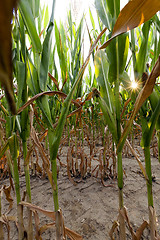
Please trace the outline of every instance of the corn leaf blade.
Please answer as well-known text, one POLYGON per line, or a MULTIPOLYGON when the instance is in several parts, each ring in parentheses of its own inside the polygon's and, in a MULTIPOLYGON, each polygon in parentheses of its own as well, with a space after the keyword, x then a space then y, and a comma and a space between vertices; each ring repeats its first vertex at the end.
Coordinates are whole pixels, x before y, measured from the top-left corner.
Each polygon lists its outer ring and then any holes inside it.
POLYGON ((160 9, 160 1, 158 0, 131 0, 133 1, 129 1, 121 11, 116 22, 112 33, 112 37, 99 48, 102 49, 106 48, 113 39, 121 34, 126 32, 139 26, 143 23, 147 21, 155 15, 160 9))
POLYGON ((32 44, 35 49, 38 53, 40 53, 42 49, 40 40, 36 29, 35 22, 32 12, 31 8, 28 1, 24 0, 22 0, 19 2, 19 6, 20 12, 22 16, 26 27, 32 42, 32 44))
POLYGON ((51 48, 51 43, 52 37, 51 39, 52 33, 52 32, 54 24, 53 22, 54 12, 55 1, 53 1, 52 13, 51 16, 49 24, 47 31, 47 32, 43 45, 42 56, 40 68, 40 75, 39 84, 42 91, 44 91, 46 90, 46 86, 48 73, 49 63, 51 48))
POLYGON ((141 143, 141 147, 146 147, 150 146, 150 144, 152 137, 155 126, 155 125, 160 114, 160 98, 157 105, 157 106, 154 111, 148 124, 146 128, 146 129, 143 134, 141 143))

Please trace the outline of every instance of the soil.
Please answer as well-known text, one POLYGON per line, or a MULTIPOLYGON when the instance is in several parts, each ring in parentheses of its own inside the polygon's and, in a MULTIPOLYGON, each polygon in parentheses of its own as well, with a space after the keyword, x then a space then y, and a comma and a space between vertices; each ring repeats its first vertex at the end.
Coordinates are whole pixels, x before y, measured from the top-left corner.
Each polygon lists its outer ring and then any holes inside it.
MULTIPOLYGON (((109 232, 112 228, 113 222, 117 220, 118 212, 118 194, 117 179, 109 179, 105 181, 106 187, 104 187, 99 178, 92 176, 82 180, 77 185, 73 185, 68 178, 66 168, 60 167, 58 180, 59 204, 63 214, 65 226, 78 233, 82 236, 84 240, 99 240, 110 239, 109 232)), ((134 157, 130 155, 129 157, 123 157, 124 175, 124 204, 127 210, 128 216, 134 231, 141 225, 144 220, 148 220, 147 194, 146 181, 142 174, 138 164, 134 157)), ((53 211, 54 208, 52 192, 50 184, 47 178, 41 178, 38 176, 31 176, 32 203, 46 210, 53 211)), ((154 202, 158 221, 160 222, 160 165, 157 158, 152 157, 153 188, 154 202)), ((55 228, 51 228, 42 233, 42 239, 48 240, 55 239, 55 228)), ((10 239, 14 240, 18 239, 17 230, 14 223, 10 223, 10 239)), ((40 212, 39 217, 41 226, 51 221, 42 214, 40 212)), ((4 194, 2 200, 2 213, 6 212, 8 208, 4 194)), ((23 192, 25 189, 25 178, 23 174, 20 178, 20 184, 23 192)), ((16 202, 14 199, 14 205, 8 215, 16 215, 16 202)), ((149 239, 149 229, 145 229, 142 239, 149 239)), ((9 179, 5 179, 0 181, 0 188, 4 185, 8 185, 9 179)), ((66 153, 64 149, 61 159, 62 160, 66 161, 66 153)), ((140 158, 144 166, 144 157, 141 151, 140 158)), ((6 227, 4 227, 5 239, 7 239, 7 232, 6 227)), ((27 223, 26 211, 24 207, 24 218, 27 223)), ((127 230, 127 240, 132 238, 127 230)), ((135 149, 140 150, 139 145, 135 149)), ((15 199, 13 192, 11 196, 15 199)))

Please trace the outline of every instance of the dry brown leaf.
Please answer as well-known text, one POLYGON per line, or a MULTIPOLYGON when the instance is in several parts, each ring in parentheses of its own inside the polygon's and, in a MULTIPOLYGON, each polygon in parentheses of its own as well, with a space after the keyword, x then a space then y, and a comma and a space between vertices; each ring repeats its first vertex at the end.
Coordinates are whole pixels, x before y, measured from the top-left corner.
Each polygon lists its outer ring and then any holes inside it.
POLYGON ((66 227, 65 226, 66 235, 72 240, 83 240, 82 236, 73 231, 66 227))
POLYGON ((131 98, 130 98, 125 102, 121 115, 121 119, 125 111, 127 106, 131 100, 131 98))
MULTIPOLYGON (((60 97, 65 99, 67 96, 66 94, 60 91, 45 91, 47 92, 42 92, 38 94, 37 94, 34 96, 28 101, 20 108, 19 109, 17 113, 18 114, 20 113, 27 107, 31 104, 38 98, 44 95, 51 96, 57 95, 56 94, 60 96, 60 97)), ((78 107, 80 107, 80 104, 76 101, 74 100, 70 101, 78 107)))
MULTIPOLYGON (((134 156, 136 159, 143 174, 146 180, 147 182, 148 180, 148 176, 147 176, 145 168, 144 168, 142 163, 135 151, 128 140, 127 138, 126 140, 126 144, 129 148, 131 152, 134 156)), ((122 132, 123 130, 122 125, 121 127, 122 132)))
POLYGON ((85 100, 83 101, 81 105, 83 106, 85 103, 85 102, 90 100, 90 98, 91 100, 93 96, 93 92, 90 92, 87 96, 85 100))
POLYGON ((56 187, 54 181, 53 182, 52 172, 50 170, 50 164, 49 160, 46 155, 45 153, 42 145, 41 142, 40 142, 36 132, 33 126, 32 125, 31 132, 31 136, 34 142, 38 149, 43 161, 43 166, 48 176, 48 178, 51 184, 53 190, 55 190, 56 187))
POLYGON ((110 240, 114 240, 113 235, 113 234, 115 230, 119 225, 118 221, 114 221, 111 229, 109 233, 110 238, 112 239, 110 240))
POLYGON ((80 165, 80 169, 81 177, 85 177, 87 170, 87 164, 84 153, 82 147, 80 150, 80 156, 81 160, 80 165))
POLYGON ((131 225, 130 221, 128 217, 127 211, 125 207, 123 207, 123 208, 119 210, 121 215, 123 216, 127 223, 129 228, 129 230, 132 236, 132 240, 138 240, 134 231, 131 225))
POLYGON ((147 21, 155 15, 160 9, 160 1, 158 0, 130 0, 121 11, 116 22, 112 33, 112 37, 99 48, 101 49, 106 48, 113 39, 123 33, 127 32, 127 31, 139 26, 143 23, 147 21))
POLYGON ((82 109, 82 106, 79 107, 79 108, 70 113, 67 117, 68 118, 74 115, 75 114, 80 113, 82 109))
MULTIPOLYGON (((36 232, 37 237, 40 237, 41 234, 44 229, 44 232, 47 228, 47 225, 42 227, 42 228, 39 229, 38 227, 40 223, 39 220, 39 218, 37 212, 40 212, 46 216, 52 219, 52 220, 55 224, 56 217, 56 213, 52 211, 48 211, 41 208, 37 206, 27 202, 21 201, 19 204, 23 206, 25 206, 29 208, 30 210, 34 212, 35 219, 36 223, 36 232)), ((61 220, 64 228, 64 233, 62 234, 66 235, 65 234, 69 237, 70 237, 71 240, 83 240, 82 236, 81 236, 75 232, 66 227, 64 227, 64 222, 62 217, 62 213, 60 209, 61 220)), ((0 222, 1 220, 3 221, 3 219, 1 219, 1 216, 0 218, 0 222)), ((38 238, 40 239, 42 238, 38 238)))
POLYGON ((136 234, 137 240, 140 240, 142 235, 145 228, 147 228, 148 224, 148 222, 146 221, 144 221, 141 226, 137 229, 136 234))
POLYGON ((55 221, 55 212, 51 211, 48 211, 41 208, 33 204, 26 202, 22 201, 18 204, 28 207, 31 211, 36 211, 40 212, 46 216, 52 219, 54 223, 55 221))
POLYGON ((13 91, 12 64, 12 52, 11 33, 11 21, 13 13, 13 10, 16 6, 17 0, 9 0, 7 1, 0 1, 0 81, 4 87, 6 96, 11 110, 13 114, 16 114, 16 105, 14 99, 13 91))
POLYGON ((4 185, 3 190, 5 194, 6 198, 6 199, 9 203, 9 206, 8 211, 12 208, 13 204, 13 199, 11 195, 11 185, 7 187, 8 186, 4 185))
POLYGON ((78 185, 76 183, 71 176, 72 165, 72 161, 73 159, 72 158, 71 149, 69 146, 67 154, 67 172, 69 179, 73 185, 78 185))
POLYGON ((65 79, 62 86, 61 91, 62 91, 64 86, 67 81, 67 70, 66 73, 65 79))
POLYGON ((56 78, 52 76, 53 75, 49 72, 48 71, 48 76, 49 76, 56 86, 57 90, 60 91, 59 88, 58 82, 56 78))
POLYGON ((34 214, 35 224, 36 232, 35 239, 38 240, 42 240, 41 233, 40 235, 39 228, 40 222, 39 217, 37 211, 34 210, 33 212, 34 214))
POLYGON ((3 218, 3 214, 0 218, 0 222, 4 224, 6 224, 5 220, 3 218))
POLYGON ((156 239, 158 237, 157 230, 157 220, 156 213, 154 207, 150 206, 148 207, 149 213, 149 223, 150 231, 151 239, 156 239))
POLYGON ((43 130, 45 130, 44 123, 41 118, 40 118, 38 113, 35 107, 34 108, 34 104, 32 104, 33 112, 34 110, 34 115, 36 118, 36 120, 39 125, 42 129, 43 130))
MULTIPOLYGON (((8 216, 4 215, 3 214, 0 218, 0 222, 4 224, 5 224, 5 225, 7 229, 8 236, 8 240, 10 240, 10 227, 9 222, 10 220, 8 216)), ((12 217, 12 221, 15 221, 16 223, 16 221, 15 217, 12 217)))
POLYGON ((6 120, 2 118, 0 118, 0 121, 6 123, 6 120))
POLYGON ((47 230, 51 228, 55 227, 55 223, 50 223, 46 224, 40 227, 39 232, 40 236, 41 235, 47 230))

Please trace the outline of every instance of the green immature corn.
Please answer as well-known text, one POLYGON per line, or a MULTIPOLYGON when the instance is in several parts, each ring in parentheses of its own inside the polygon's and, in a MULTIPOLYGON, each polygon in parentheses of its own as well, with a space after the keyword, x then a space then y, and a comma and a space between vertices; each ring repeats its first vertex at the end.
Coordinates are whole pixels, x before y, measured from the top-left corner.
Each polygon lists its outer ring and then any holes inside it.
MULTIPOLYGON (((153 112, 156 108, 160 98, 160 95, 158 91, 154 90, 150 96, 149 99, 151 106, 153 112)), ((160 163, 160 114, 158 118, 155 126, 157 135, 158 147, 158 158, 160 163)))
POLYGON ((110 110, 109 106, 107 104, 104 100, 100 95, 100 94, 97 89, 94 89, 93 92, 94 95, 97 99, 100 105, 100 109, 101 108, 104 115, 104 119, 106 124, 108 125, 109 129, 112 134, 114 141, 117 142, 116 124, 116 122, 114 116, 110 110))
POLYGON ((12 157, 13 163, 14 178, 16 193, 17 199, 17 203, 18 205, 21 200, 20 195, 19 175, 18 169, 17 158, 19 154, 19 148, 18 141, 17 137, 15 133, 13 133, 13 135, 8 139, 10 152, 12 157))
POLYGON ((160 97, 160 93, 159 95, 154 89, 152 93, 149 98, 149 99, 151 106, 152 110, 154 111, 156 107, 160 97))
POLYGON ((19 176, 17 160, 19 153, 19 146, 17 136, 14 132, 12 135, 13 136, 10 136, 8 140, 9 144, 9 147, 13 163, 13 175, 15 187, 16 192, 17 204, 17 210, 18 226, 18 230, 19 238, 17 239, 23 239, 24 237, 24 232, 23 219, 23 215, 22 206, 20 205, 19 204, 21 200, 20 189, 19 176))

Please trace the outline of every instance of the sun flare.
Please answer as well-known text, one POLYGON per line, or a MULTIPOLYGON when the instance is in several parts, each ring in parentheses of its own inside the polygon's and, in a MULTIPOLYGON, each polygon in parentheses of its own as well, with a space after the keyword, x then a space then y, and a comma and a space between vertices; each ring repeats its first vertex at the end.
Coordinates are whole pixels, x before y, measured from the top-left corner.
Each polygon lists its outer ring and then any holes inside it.
POLYGON ((132 89, 134 90, 138 88, 138 83, 136 81, 132 81, 131 86, 132 89))

